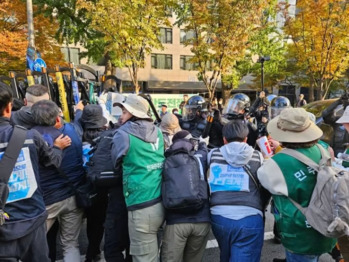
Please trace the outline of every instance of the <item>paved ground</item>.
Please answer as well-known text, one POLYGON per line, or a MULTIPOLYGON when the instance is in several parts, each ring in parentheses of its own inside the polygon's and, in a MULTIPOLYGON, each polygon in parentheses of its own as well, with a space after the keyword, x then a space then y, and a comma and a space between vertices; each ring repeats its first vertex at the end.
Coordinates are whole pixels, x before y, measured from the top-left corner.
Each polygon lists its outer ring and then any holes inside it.
MULTIPOLYGON (((273 228, 273 217, 268 210, 266 213, 265 234, 265 239, 262 252, 261 262, 272 262, 273 258, 281 258, 285 257, 284 252, 282 245, 274 243, 272 230, 273 228)), ((206 250, 204 256, 203 262, 220 262, 219 255, 219 249, 216 240, 211 232, 210 239, 207 244, 206 250)), ((85 226, 80 235, 80 246, 81 254, 85 254, 87 245, 87 240, 85 230, 85 226)), ((334 261, 329 255, 325 254, 320 257, 320 262, 332 262, 334 261)), ((59 259, 62 259, 62 254, 58 246, 58 253, 57 255, 59 259)), ((82 261, 84 261, 84 256, 82 256, 82 261)), ((103 262, 106 260, 101 260, 103 262)))

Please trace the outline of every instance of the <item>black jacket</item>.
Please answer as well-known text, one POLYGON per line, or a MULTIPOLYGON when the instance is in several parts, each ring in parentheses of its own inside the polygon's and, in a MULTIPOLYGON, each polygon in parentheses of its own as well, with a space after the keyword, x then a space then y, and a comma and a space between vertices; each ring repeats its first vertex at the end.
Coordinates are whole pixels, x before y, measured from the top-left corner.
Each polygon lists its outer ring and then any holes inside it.
MULTIPOLYGON (((35 130, 28 130, 26 139, 23 148, 28 148, 29 150, 31 163, 38 186, 31 198, 21 200, 14 202, 6 203, 4 210, 9 215, 10 219, 2 226, 0 226, 0 241, 4 241, 15 240, 28 234, 37 228, 45 222, 47 216, 44 202, 39 182, 40 181, 39 172, 39 164, 47 167, 52 166, 58 167, 61 163, 61 150, 55 147, 50 148, 42 138, 40 134, 35 130)), ((8 118, 0 117, 0 152, 4 152, 9 141, 13 131, 13 127, 10 123, 8 118)))
MULTIPOLYGON (((199 211, 189 214, 177 213, 173 211, 166 210, 165 215, 166 222, 168 225, 182 223, 199 223, 210 222, 210 214, 209 201, 207 201, 203 207, 199 211)), ((165 156, 171 154, 171 151, 177 150, 181 148, 190 151, 193 147, 189 140, 185 139, 180 139, 175 141, 177 142, 172 144, 170 148, 166 151, 165 156)), ((206 175, 207 165, 207 148, 205 143, 199 143, 198 149, 195 153, 200 159, 204 172, 206 175)))

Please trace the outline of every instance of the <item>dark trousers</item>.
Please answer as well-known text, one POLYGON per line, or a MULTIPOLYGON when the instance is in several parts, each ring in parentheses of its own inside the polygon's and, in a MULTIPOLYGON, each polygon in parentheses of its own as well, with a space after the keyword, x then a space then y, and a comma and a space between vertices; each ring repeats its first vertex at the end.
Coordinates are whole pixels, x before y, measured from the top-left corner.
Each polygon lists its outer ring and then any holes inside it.
POLYGON ((46 227, 44 223, 33 231, 27 235, 18 239, 10 241, 0 241, 0 262, 9 262, 21 260, 23 262, 49 262, 48 253, 48 246, 46 240, 46 227))
POLYGON ((129 254, 129 249, 130 243, 128 231, 128 221, 127 210, 123 194, 122 187, 116 187, 109 190, 109 197, 105 225, 105 239, 104 252, 105 258, 107 262, 117 262, 132 261, 132 258, 129 254), (126 259, 122 253, 125 249, 126 253, 126 259))
POLYGON ((101 252, 100 247, 104 232, 104 226, 106 215, 107 206, 108 200, 108 190, 103 189, 97 191, 97 195, 94 197, 93 204, 90 208, 86 209, 87 229, 88 247, 86 253, 86 261, 90 261, 98 256, 101 252))

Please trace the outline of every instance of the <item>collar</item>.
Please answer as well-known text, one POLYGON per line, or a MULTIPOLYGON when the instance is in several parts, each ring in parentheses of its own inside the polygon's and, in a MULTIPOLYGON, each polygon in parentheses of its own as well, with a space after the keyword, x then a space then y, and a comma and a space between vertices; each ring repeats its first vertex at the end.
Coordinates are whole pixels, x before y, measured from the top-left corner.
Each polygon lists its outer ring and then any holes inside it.
POLYGON ((0 117, 0 125, 9 125, 10 123, 10 119, 5 117, 0 117))

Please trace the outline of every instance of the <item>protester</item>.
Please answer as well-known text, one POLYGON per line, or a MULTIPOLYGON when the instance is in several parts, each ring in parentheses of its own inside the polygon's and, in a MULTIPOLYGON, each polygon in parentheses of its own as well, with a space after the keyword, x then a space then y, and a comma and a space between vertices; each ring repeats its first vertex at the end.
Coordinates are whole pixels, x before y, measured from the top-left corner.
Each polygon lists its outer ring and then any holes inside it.
MULTIPOLYGON (((258 171, 258 177, 262 185, 272 194, 274 202, 273 211, 277 226, 281 236, 281 242, 286 250, 286 260, 289 262, 297 261, 312 262, 318 261, 320 255, 331 251, 335 244, 336 240, 324 236, 308 225, 305 217, 292 203, 289 198, 291 198, 305 208, 309 204, 316 181, 316 171, 308 167, 303 163, 288 155, 285 154, 281 151, 265 162, 265 163, 258 171)), ((318 140, 324 133, 310 120, 306 110, 299 108, 286 108, 276 117, 270 121, 267 127, 269 133, 272 138, 280 142, 283 147, 294 149, 310 158, 318 164, 322 154, 316 145, 318 140)))
MULTIPOLYGON (((101 258, 101 252, 100 247, 104 232, 104 225, 108 200, 108 190, 96 188, 94 194, 92 206, 85 210, 86 218, 86 227, 88 242, 88 246, 87 248, 85 262, 99 261, 101 258)), ((83 110, 81 117, 79 120, 83 129, 83 134, 82 138, 83 144, 82 152, 83 152, 84 163, 88 162, 90 156, 91 144, 93 144, 93 140, 99 136, 106 128, 107 120, 103 115, 103 109, 98 105, 86 105, 83 110)))
MULTIPOLYGON (((42 138, 39 133, 34 130, 29 130, 26 134, 26 138, 22 150, 29 150, 30 158, 26 164, 31 164, 31 167, 27 167, 26 171, 28 175, 31 173, 34 175, 33 180, 37 187, 31 196, 22 198, 16 201, 5 204, 4 212, 8 214, 9 218, 0 228, 0 261, 16 261, 19 259, 24 262, 46 262, 50 261, 48 257, 48 248, 46 240, 46 231, 45 222, 47 215, 42 193, 39 184, 40 179, 39 174, 39 164, 48 167, 58 167, 61 162, 61 149, 64 149, 70 142, 68 138, 63 138, 60 136, 53 142, 53 146, 50 148, 42 138)), ((6 87, 0 87, 0 133, 1 151, 4 152, 13 132, 13 127, 10 123, 12 100, 12 91, 6 87)), ((40 174, 41 178, 44 175, 40 174)))
MULTIPOLYGON (((202 261, 203 256, 206 246, 210 230, 210 217, 208 197, 202 207, 198 210, 194 209, 185 212, 181 212, 177 210, 166 209, 166 227, 165 227, 161 257, 163 262, 198 262, 202 261)), ((177 167, 169 172, 176 172, 172 175, 177 175, 179 171, 183 175, 189 169, 188 182, 191 174, 200 174, 200 170, 202 170, 203 177, 206 172, 207 166, 207 148, 205 142, 200 142, 197 152, 190 140, 192 137, 188 131, 182 130, 184 131, 177 132, 173 137, 173 143, 170 148, 166 151, 165 156, 170 157, 180 152, 184 153, 182 161, 186 162, 185 158, 190 154, 194 154, 200 161, 199 166, 197 161, 193 161, 194 165, 183 165, 181 171, 177 167)), ((207 183, 205 180, 203 190, 205 190, 207 196, 207 183)), ((181 192, 176 192, 176 195, 180 195, 181 192)), ((168 190, 175 190, 173 188, 168 190)))
POLYGON ((173 114, 169 114, 171 113, 164 115, 160 124, 160 128, 162 132, 164 139, 164 146, 166 151, 172 144, 172 141, 173 135, 180 131, 181 131, 181 129, 179 125, 179 121, 177 117, 173 114))
POLYGON ((223 136, 225 145, 218 149, 212 150, 208 157, 210 167, 209 172, 209 182, 211 194, 210 204, 211 206, 211 216, 212 230, 218 242, 220 250, 220 261, 260 261, 264 235, 264 227, 263 218, 264 206, 267 200, 261 197, 257 175, 257 170, 261 166, 263 159, 261 153, 255 150, 246 143, 248 134, 248 125, 240 120, 234 120, 225 125, 223 129, 223 136))
POLYGON ((161 200, 161 176, 164 159, 164 146, 163 137, 160 129, 155 126, 152 119, 147 114, 149 107, 148 103, 144 98, 132 94, 127 96, 124 102, 118 104, 122 109, 122 114, 119 120, 122 125, 117 131, 113 138, 112 155, 112 160, 117 172, 122 172, 123 176, 123 190, 128 211, 128 225, 130 240, 130 253, 133 257, 133 261, 138 262, 147 262, 158 261, 158 246, 157 233, 164 220, 164 209, 161 200))
POLYGON ((63 134, 71 139, 71 144, 64 152, 62 163, 59 170, 56 168, 48 168, 44 166, 40 166, 40 172, 41 176, 40 185, 44 195, 44 199, 48 216, 46 223, 48 231, 57 219, 59 222, 59 229, 60 240, 63 251, 63 260, 71 262, 80 261, 80 255, 78 239, 81 227, 84 212, 82 208, 77 207, 74 188, 81 186, 85 181, 85 173, 83 168, 82 153, 82 143, 81 139, 82 131, 80 125, 64 124, 62 118, 59 116, 60 112, 58 107, 54 102, 47 100, 42 100, 37 102, 32 106, 31 110, 34 120, 37 125, 32 128, 36 130, 41 134, 49 145, 59 135, 63 134))
POLYGON ((28 129, 32 128, 35 124, 31 113, 31 106, 36 102, 43 100, 47 100, 49 99, 48 88, 45 86, 38 84, 37 85, 33 85, 29 87, 26 89, 26 93, 24 101, 25 106, 23 107, 19 110, 15 112, 11 115, 11 123, 16 125, 20 125, 28 129))

